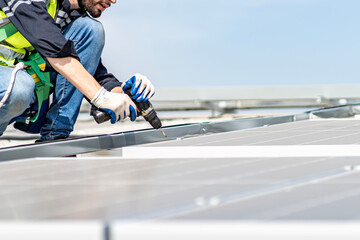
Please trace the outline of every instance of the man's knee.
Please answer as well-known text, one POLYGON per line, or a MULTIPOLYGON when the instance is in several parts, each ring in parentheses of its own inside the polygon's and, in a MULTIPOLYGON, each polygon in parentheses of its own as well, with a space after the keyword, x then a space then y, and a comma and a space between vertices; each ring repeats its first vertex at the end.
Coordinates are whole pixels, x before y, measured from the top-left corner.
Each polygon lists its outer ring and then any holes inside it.
POLYGON ((103 37, 105 36, 104 32, 104 28, 102 24, 102 23, 95 19, 94 19, 87 16, 85 17, 78 18, 79 21, 80 19, 80 24, 82 24, 82 27, 88 31, 93 35, 101 37, 103 37))
POLYGON ((65 28, 63 32, 66 38, 74 42, 74 45, 81 62, 88 72, 92 75, 94 75, 100 60, 105 43, 104 29, 101 23, 98 21, 89 17, 82 17, 78 18, 65 28))
POLYGON ((81 17, 75 20, 72 25, 71 28, 75 31, 77 36, 74 36, 74 39, 70 39, 75 42, 75 45, 77 45, 76 42, 78 42, 82 40, 86 40, 85 41, 89 40, 97 45, 98 47, 103 48, 103 47, 105 43, 105 37, 104 28, 101 22, 86 16, 87 17, 81 17))
MULTIPOLYGON (((31 77, 31 76, 26 73, 20 70, 17 74, 13 88, 10 94, 8 100, 4 103, 9 106, 8 107, 8 111, 9 111, 13 114, 20 114, 24 112, 34 101, 35 100, 35 96, 34 92, 35 86, 34 80, 31 77)), ((0 96, 1 99, 3 97, 1 96, 0 96)))

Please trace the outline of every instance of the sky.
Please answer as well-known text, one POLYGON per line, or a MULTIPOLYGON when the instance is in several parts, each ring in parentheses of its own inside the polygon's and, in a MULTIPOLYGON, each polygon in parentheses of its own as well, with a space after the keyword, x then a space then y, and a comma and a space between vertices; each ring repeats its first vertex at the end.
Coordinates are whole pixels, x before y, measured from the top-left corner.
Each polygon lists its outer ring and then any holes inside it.
POLYGON ((119 0, 116 4, 106 10, 99 19, 105 27, 106 43, 103 55, 103 61, 109 71, 115 74, 120 81, 125 80, 137 72, 147 76, 158 87, 244 86, 281 85, 360 84, 360 0, 354 0, 151 0, 119 0))

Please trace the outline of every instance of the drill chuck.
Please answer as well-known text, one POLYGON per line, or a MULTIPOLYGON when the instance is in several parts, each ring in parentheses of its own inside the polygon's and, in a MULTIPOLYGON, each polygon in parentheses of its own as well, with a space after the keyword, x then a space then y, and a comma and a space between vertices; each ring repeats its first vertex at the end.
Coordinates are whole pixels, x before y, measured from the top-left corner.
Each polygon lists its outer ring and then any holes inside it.
POLYGON ((161 128, 162 124, 160 120, 157 115, 157 114, 152 105, 149 101, 145 101, 147 102, 137 102, 135 103, 140 112, 140 115, 143 116, 146 121, 148 121, 153 128, 157 129, 161 128))

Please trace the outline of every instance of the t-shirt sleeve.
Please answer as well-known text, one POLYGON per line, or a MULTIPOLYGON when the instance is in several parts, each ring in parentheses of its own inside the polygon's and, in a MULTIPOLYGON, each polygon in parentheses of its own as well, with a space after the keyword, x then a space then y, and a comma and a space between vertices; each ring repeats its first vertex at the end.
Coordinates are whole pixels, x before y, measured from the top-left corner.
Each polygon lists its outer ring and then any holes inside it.
POLYGON ((105 66, 103 65, 101 59, 97 69, 95 75, 94 73, 94 77, 98 82, 101 86, 103 86, 106 90, 110 91, 114 88, 116 87, 120 87, 122 83, 112 74, 108 72, 105 66))
POLYGON ((17 29, 31 44, 35 49, 43 58, 48 57, 58 58, 63 57, 68 57, 70 56, 79 59, 72 41, 66 40, 60 29, 56 24, 54 20, 47 11, 46 4, 48 3, 44 0, 26 0, 28 1, 20 0, 0 0, 0 7, 17 29))

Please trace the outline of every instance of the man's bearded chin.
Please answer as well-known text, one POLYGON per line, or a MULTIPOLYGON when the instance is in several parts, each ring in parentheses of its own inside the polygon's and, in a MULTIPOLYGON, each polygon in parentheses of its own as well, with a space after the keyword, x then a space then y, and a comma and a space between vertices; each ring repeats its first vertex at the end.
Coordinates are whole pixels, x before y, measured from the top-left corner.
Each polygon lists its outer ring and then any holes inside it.
POLYGON ((102 12, 98 9, 95 7, 98 2, 97 2, 94 0, 78 0, 78 1, 80 8, 87 10, 90 15, 94 18, 97 18, 101 16, 102 12))
POLYGON ((87 8, 88 13, 94 18, 97 18, 101 16, 102 12, 100 10, 96 9, 87 8))

